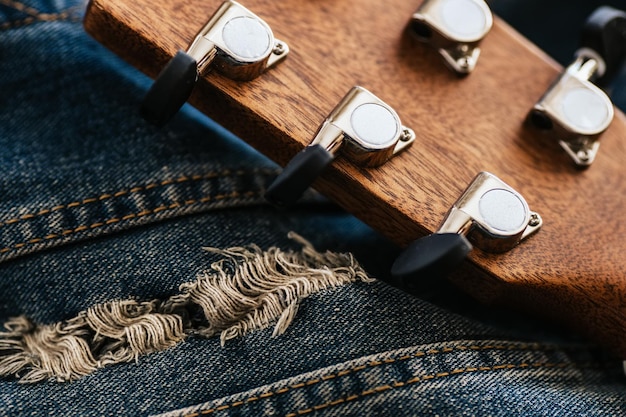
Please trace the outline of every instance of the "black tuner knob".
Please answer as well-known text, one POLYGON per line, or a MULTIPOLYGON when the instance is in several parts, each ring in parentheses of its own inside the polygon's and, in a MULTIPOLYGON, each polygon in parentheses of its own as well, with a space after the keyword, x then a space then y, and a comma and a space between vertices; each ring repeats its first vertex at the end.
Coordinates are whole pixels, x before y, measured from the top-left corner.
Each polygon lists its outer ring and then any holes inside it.
POLYGON ((486 172, 481 172, 474 179, 450 210, 438 230, 433 234, 417 240, 407 247, 398 257, 392 267, 391 274, 398 283, 409 289, 419 288, 432 283, 432 279, 447 275, 461 263, 472 249, 472 244, 484 251, 492 253, 501 253, 512 249, 525 239, 538 231, 542 225, 542 219, 538 214, 530 210, 525 200, 520 194, 494 175, 486 172))
POLYGON ((445 276, 455 269, 467 256, 472 249, 472 246, 465 236, 455 233, 446 233, 440 234, 436 233, 415 241, 410 245, 401 253, 392 266, 391 273, 394 278, 409 286, 411 285, 409 281, 423 277, 433 277, 445 276))
POLYGON ((170 61, 158 76, 146 95, 142 103, 140 110, 141 116, 149 122, 157 126, 162 126, 173 117, 190 96, 198 78, 197 64, 194 58, 184 52, 179 51, 170 61))
POLYGON ((607 86, 621 69, 626 55, 626 12, 605 6, 597 9, 590 15, 583 27, 580 47, 575 54, 575 59, 544 94, 529 112, 529 121, 555 139, 579 168, 588 168, 594 161, 598 153, 601 135, 610 125, 614 116, 613 104, 606 92, 598 86, 607 86))
POLYGON ((599 74, 595 82, 600 85, 606 85, 615 77, 620 70, 626 57, 626 12, 607 6, 602 6, 595 10, 588 18, 583 27, 581 38, 581 48, 588 48, 596 52, 604 60, 605 68, 603 74, 599 74))
POLYGON ((164 124, 173 116, 189 97, 199 77, 207 73, 212 67, 228 78, 240 81, 248 81, 254 79, 268 69, 285 59, 289 51, 287 44, 275 38, 269 26, 260 18, 234 0, 225 0, 196 36, 186 52, 179 51, 159 75, 144 100, 141 109, 141 115, 150 122, 159 126, 164 124))
POLYGON ((348 159, 362 166, 379 166, 409 147, 415 141, 415 134, 413 130, 402 125, 398 116, 392 108, 363 87, 355 86, 344 97, 320 126, 311 144, 298 154, 289 163, 284 170, 270 186, 265 196, 270 203, 283 207, 292 205, 334 159, 338 152, 348 159))
POLYGON ((312 145, 306 147, 293 158, 278 177, 274 181, 267 190, 265 196, 266 200, 272 204, 279 207, 287 207, 293 205, 305 191, 333 160, 335 156, 320 145, 312 145))

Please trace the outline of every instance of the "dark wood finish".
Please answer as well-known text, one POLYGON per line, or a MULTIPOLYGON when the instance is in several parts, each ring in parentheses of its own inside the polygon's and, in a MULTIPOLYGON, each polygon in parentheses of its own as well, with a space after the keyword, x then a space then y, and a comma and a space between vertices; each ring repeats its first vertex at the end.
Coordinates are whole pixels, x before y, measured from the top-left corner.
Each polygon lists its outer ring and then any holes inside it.
MULTIPOLYGON (((586 171, 578 171, 555 143, 523 123, 528 111, 556 77, 561 68, 499 19, 482 45, 482 54, 475 73, 460 79, 447 70, 435 51, 409 37, 404 28, 420 1, 294 0, 246 0, 244 5, 268 22, 276 37, 287 42, 292 50, 286 61, 250 83, 234 82, 212 72, 203 79, 191 98, 191 103, 283 166, 310 141, 321 122, 352 85, 362 85, 396 108, 404 124, 415 129, 419 138, 410 150, 377 169, 360 169, 340 158, 316 184, 316 188, 402 246, 437 228, 445 213, 478 171, 487 170, 499 176, 525 196, 531 208, 543 215, 544 228, 536 235, 506 254, 490 255, 474 250, 471 261, 483 272, 467 280, 457 280, 457 284, 482 300, 513 306, 563 322, 597 340, 626 359, 626 242, 626 211, 623 206, 626 189, 626 123, 620 111, 604 136, 596 163, 586 171)), ((197 0, 158 2, 148 0, 91 0, 84 26, 95 38, 153 78, 178 49, 185 49, 221 0, 197 0)))

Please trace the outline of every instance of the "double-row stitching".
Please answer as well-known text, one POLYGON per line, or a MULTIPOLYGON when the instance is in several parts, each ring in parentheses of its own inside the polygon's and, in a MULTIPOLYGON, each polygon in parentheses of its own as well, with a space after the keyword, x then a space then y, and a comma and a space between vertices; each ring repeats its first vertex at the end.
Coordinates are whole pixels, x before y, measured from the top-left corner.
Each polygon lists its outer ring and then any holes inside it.
POLYGON ((73 22, 79 22, 81 17, 75 16, 70 16, 69 13, 64 12, 57 14, 44 14, 40 16, 34 17, 28 17, 24 19, 15 21, 11 21, 0 24, 0 30, 4 30, 22 27, 38 22, 68 21, 73 22))
MULTIPOLYGON (((387 391, 437 379, 463 374, 503 370, 534 369, 561 369, 575 365, 571 363, 523 363, 519 364, 505 364, 492 366, 460 368, 449 372, 443 372, 419 376, 413 378, 406 381, 394 381, 388 384, 379 386, 365 391, 342 398, 287 414, 286 417, 296 417, 350 402, 369 396, 381 393, 387 391)), ((599 364, 592 363, 575 364, 580 367, 587 368, 599 366, 599 364)))
POLYGON ((3 5, 21 12, 23 12, 32 16, 35 17, 41 14, 37 9, 28 6, 20 2, 12 0, 0 0, 0 5, 3 5))
POLYGON ((4 5, 29 15, 30 16, 20 20, 4 22, 0 25, 0 30, 4 30, 14 28, 26 26, 36 22, 69 21, 81 21, 80 17, 74 12, 83 8, 83 5, 71 7, 63 11, 56 13, 43 13, 31 7, 24 5, 23 3, 11 0, 0 0, 0 5, 4 5))
MULTIPOLYGON (((495 350, 518 351, 535 351, 541 348, 543 351, 556 349, 555 347, 547 346, 541 346, 534 344, 526 345, 489 345, 481 346, 477 345, 444 347, 439 349, 433 349, 426 351, 419 351, 409 355, 405 355, 397 358, 388 358, 381 361, 375 361, 314 379, 255 396, 229 404, 225 404, 218 407, 187 414, 183 417, 197 417, 201 415, 205 415, 224 410, 237 407, 266 398, 322 383, 322 382, 341 377, 367 369, 375 368, 382 365, 391 364, 421 357, 451 353, 455 351, 480 351, 495 350)), ((476 370, 484 370, 484 368, 476 368, 476 370)))
POLYGON ((59 233, 51 234, 40 238, 36 238, 20 243, 0 249, 0 254, 7 253, 24 247, 28 245, 44 242, 89 230, 97 229, 106 226, 150 215, 191 205, 242 197, 249 198, 259 196, 263 193, 259 192, 254 192, 250 192, 242 193, 236 192, 209 197, 187 200, 183 202, 176 202, 169 205, 163 205, 151 210, 145 210, 141 212, 129 214, 125 216, 111 219, 89 225, 83 225, 73 229, 68 229, 59 233))
POLYGON ((247 171, 243 170, 235 171, 226 170, 218 172, 211 172, 203 175, 183 176, 174 179, 170 179, 134 187, 116 192, 103 194, 97 197, 84 199, 79 201, 75 201, 68 204, 54 206, 54 207, 23 215, 0 222, 0 227, 8 225, 13 225, 22 221, 33 219, 37 217, 61 210, 79 207, 85 205, 106 200, 122 197, 141 192, 150 190, 158 187, 184 183, 201 181, 221 177, 229 177, 260 174, 265 175, 277 174, 275 170, 253 170, 247 171))

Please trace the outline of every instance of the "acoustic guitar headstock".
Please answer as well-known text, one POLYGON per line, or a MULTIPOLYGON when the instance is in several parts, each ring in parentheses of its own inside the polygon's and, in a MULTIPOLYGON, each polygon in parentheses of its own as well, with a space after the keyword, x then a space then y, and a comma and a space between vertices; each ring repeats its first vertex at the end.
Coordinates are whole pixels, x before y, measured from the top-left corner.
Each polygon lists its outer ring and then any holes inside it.
MULTIPOLYGON (((288 59, 249 82, 235 81, 214 71, 202 77, 191 94, 190 103, 283 166, 310 142, 323 121, 351 87, 361 85, 395 108, 403 124, 415 130, 416 138, 411 148, 377 168, 360 167, 339 156, 313 186, 401 246, 436 230, 448 211, 478 171, 491 171, 520 193, 543 218, 543 230, 511 250, 497 255, 475 249, 469 257, 480 272, 468 280, 453 279, 455 283, 483 301, 509 305, 568 324, 626 358, 626 315, 626 214, 621 196, 626 195, 626 172, 622 167, 626 156, 626 122, 620 111, 601 138, 601 149, 592 167, 578 170, 556 141, 525 122, 529 112, 563 69, 498 18, 481 45, 480 60, 471 75, 462 78, 445 68, 437 51, 412 37, 406 27, 421 2, 357 0, 280 1, 246 0, 244 5, 268 23, 275 35, 291 47, 288 59)), ((185 50, 222 0, 193 0, 162 2, 157 6, 149 0, 92 0, 83 24, 93 37, 153 78, 179 50, 185 50)))

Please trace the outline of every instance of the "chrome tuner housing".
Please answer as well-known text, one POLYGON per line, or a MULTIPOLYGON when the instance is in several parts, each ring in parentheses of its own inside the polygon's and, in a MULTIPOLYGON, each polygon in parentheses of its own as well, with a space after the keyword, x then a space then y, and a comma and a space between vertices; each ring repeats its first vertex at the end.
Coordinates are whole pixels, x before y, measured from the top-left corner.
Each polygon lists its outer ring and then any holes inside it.
POLYGON ((197 61, 199 74, 203 74, 215 60, 214 66, 222 73, 235 80, 250 80, 255 78, 266 70, 284 59, 289 52, 289 48, 284 42, 276 40, 269 26, 259 17, 235 1, 227 0, 219 8, 203 28, 199 32, 186 52, 197 61))
POLYGON ((425 0, 413 15, 409 26, 412 32, 419 40, 430 44, 437 50, 443 58, 447 66, 460 75, 466 75, 473 71, 477 63, 480 53, 479 44, 490 30, 493 24, 493 17, 491 11, 484 0, 425 0))
POLYGON ((293 204, 333 160, 339 152, 350 160, 359 165, 370 167, 381 165, 410 146, 415 140, 415 134, 413 130, 402 125, 396 112, 387 104, 363 87, 356 86, 351 89, 320 126, 311 144, 295 156, 267 190, 266 197, 269 201, 278 206, 287 206, 293 204))
POLYGON ((415 134, 413 130, 402 125, 398 116, 394 109, 363 87, 355 86, 346 95, 325 120, 316 134, 310 146, 320 145, 330 152, 334 154, 341 148, 343 154, 350 159, 360 165, 367 166, 377 166, 383 164, 392 157, 412 145, 415 139, 415 134))
POLYGON ((146 95, 141 107, 141 113, 144 118, 155 125, 163 125, 177 112, 190 96, 199 77, 213 68, 231 79, 243 81, 252 80, 269 68, 282 61, 290 51, 286 43, 275 39, 270 27, 260 18, 235 1, 228 0, 223 2, 204 27, 200 30, 186 52, 179 51, 161 72, 146 95))
POLYGON ((530 111, 528 119, 538 128, 550 132, 578 167, 585 168, 593 163, 598 153, 600 136, 609 126, 614 116, 614 108, 608 95, 596 85, 605 86, 619 73, 626 59, 626 12, 604 5, 595 10, 588 18, 583 26, 580 47, 575 55, 575 59, 552 85, 530 111))
POLYGON ((542 225, 542 220, 538 213, 530 211, 527 202, 518 192, 491 173, 481 172, 475 178, 449 211, 444 221, 436 233, 459 233, 465 235, 469 241, 484 251, 495 253, 505 252, 513 248, 522 240, 539 230, 542 225))
POLYGON ((612 122, 614 115, 613 105, 607 94, 589 80, 593 77, 603 73, 603 60, 591 50, 583 50, 578 52, 578 58, 569 66, 531 110, 529 117, 531 122, 540 129, 552 131, 554 136, 576 165, 582 168, 587 167, 593 163, 599 150, 599 138, 612 122))
POLYGON ((542 218, 536 213, 530 210, 526 201, 519 193, 494 175, 486 172, 480 172, 449 211, 438 230, 433 234, 417 240, 408 246, 399 256, 392 267, 391 273, 401 283, 410 287, 416 287, 414 280, 447 274, 466 258, 474 245, 484 251, 492 253, 501 253, 511 250, 522 241, 539 230, 543 224, 542 218))

